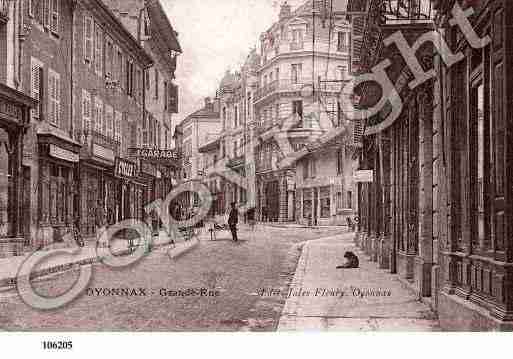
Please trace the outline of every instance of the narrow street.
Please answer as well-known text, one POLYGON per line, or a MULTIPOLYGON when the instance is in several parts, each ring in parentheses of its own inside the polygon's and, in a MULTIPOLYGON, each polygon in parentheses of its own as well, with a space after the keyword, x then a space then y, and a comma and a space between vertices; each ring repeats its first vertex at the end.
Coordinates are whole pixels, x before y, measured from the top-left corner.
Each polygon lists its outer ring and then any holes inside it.
MULTIPOLYGON (((82 330, 115 331, 123 330, 154 331, 275 331, 286 298, 280 297, 265 297, 257 295, 260 288, 280 288, 286 290, 295 270, 300 253, 299 246, 305 241, 346 233, 344 229, 314 229, 259 227, 254 234, 242 229, 239 243, 233 243, 226 231, 220 233, 217 241, 202 240, 199 246, 173 261, 168 256, 165 248, 157 250, 132 268, 121 270, 112 270, 101 265, 95 265, 93 278, 88 288, 92 289, 66 307, 53 311, 43 312, 32 309, 23 303, 14 292, 0 293, 0 327, 4 330, 48 330, 69 331, 82 330), (180 290, 196 289, 202 288, 217 292, 217 296, 162 296, 180 290), (141 295, 127 296, 108 296, 109 288, 125 288, 134 289, 141 295), (143 288, 145 296, 138 288, 143 288)), ((40 294, 55 295, 67 289, 76 277, 76 272, 69 272, 36 282, 35 287, 40 294)))

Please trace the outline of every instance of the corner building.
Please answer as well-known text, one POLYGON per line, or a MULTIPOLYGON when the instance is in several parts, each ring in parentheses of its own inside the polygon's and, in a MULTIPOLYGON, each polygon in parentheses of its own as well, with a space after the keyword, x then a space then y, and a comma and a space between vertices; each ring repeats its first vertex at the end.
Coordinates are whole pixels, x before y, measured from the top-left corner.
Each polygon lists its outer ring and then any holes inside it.
POLYGON ((255 149, 256 179, 256 204, 259 220, 281 222, 290 222, 298 220, 299 213, 296 208, 296 194, 295 167, 278 168, 277 164, 284 155, 275 140, 266 135, 269 129, 276 125, 281 126, 288 118, 299 118, 299 124, 288 130, 288 137, 295 152, 301 149, 324 132, 320 125, 324 120, 336 125, 340 116, 338 101, 342 81, 348 78, 350 73, 351 27, 346 18, 346 1, 333 2, 333 9, 328 9, 325 1, 308 1, 293 11, 286 2, 282 5, 278 21, 262 34, 260 40, 260 65, 257 70, 258 80, 258 87, 253 96, 253 104, 255 115, 254 137, 262 143, 255 149))

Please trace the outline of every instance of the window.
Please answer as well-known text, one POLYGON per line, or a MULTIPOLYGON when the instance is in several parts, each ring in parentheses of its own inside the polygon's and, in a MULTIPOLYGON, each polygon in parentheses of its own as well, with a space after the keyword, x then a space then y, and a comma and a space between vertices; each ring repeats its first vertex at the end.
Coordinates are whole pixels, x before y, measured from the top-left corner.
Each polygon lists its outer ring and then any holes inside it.
POLYGON ((89 16, 85 16, 84 19, 84 51, 83 49, 84 61, 88 64, 92 62, 93 56, 93 34, 94 24, 93 19, 89 16))
POLYGON ((95 98, 95 109, 94 128, 95 132, 100 133, 102 133, 103 129, 103 103, 101 99, 97 98, 95 98))
POLYGON ((150 89, 150 73, 148 69, 146 70, 145 71, 145 82, 146 90, 149 91, 150 89))
POLYGON ((149 139, 149 124, 150 118, 149 120, 149 115, 146 115, 143 121, 142 132, 142 146, 144 147, 148 147, 149 139))
POLYGON ((95 64, 95 71, 98 76, 102 76, 103 68, 103 33, 99 25, 95 25, 95 59, 94 57, 95 64))
POLYGON ((303 31, 301 30, 292 30, 292 41, 291 48, 292 50, 296 50, 303 49, 303 31))
POLYGON ((128 96, 133 96, 133 92, 134 88, 133 89, 134 82, 134 78, 133 80, 134 74, 134 68, 133 63, 130 59, 126 59, 126 65, 125 69, 126 73, 126 83, 125 88, 126 86, 126 92, 128 96))
POLYGON ((302 73, 302 64, 292 64, 291 67, 291 80, 293 84, 296 84, 300 82, 301 81, 302 73))
POLYGON ((136 67, 135 68, 135 89, 136 99, 140 102, 138 103, 142 103, 143 77, 142 71, 138 66, 136 67))
POLYGON ((117 142, 119 142, 121 148, 123 140, 122 131, 122 113, 118 111, 115 111, 115 116, 114 114, 115 119, 115 123, 114 128, 115 126, 115 132, 114 137, 117 142))
POLYGON ((321 187, 319 191, 320 207, 320 214, 321 218, 329 218, 331 215, 331 204, 330 187, 321 187))
POLYGON ((87 133, 91 130, 91 96, 89 92, 85 90, 82 90, 82 130, 87 133))
POLYGON ((235 106, 234 111, 234 128, 237 128, 238 126, 238 108, 239 107, 235 106))
POLYGON ((61 92, 60 75, 53 70, 49 69, 48 74, 48 86, 49 92, 48 101, 48 120, 54 125, 58 126, 60 119, 60 104, 61 92))
POLYGON ((105 77, 108 79, 112 80, 113 78, 113 74, 112 69, 113 71, 114 52, 114 48, 112 40, 109 38, 107 38, 106 43, 106 47, 105 68, 105 77))
POLYGON ((39 102, 38 106, 32 110, 32 118, 36 119, 40 119, 43 112, 43 64, 38 60, 32 57, 31 62, 31 94, 33 98, 38 100, 39 102))
POLYGON ((50 0, 50 10, 49 8, 50 14, 50 31, 54 34, 58 35, 59 31, 59 22, 60 4, 60 0, 50 0))
POLYGON ((337 79, 339 80, 343 80, 347 79, 348 69, 347 71, 347 66, 338 66, 337 69, 337 79))
POLYGON ((349 49, 349 44, 348 40, 349 36, 349 33, 345 32, 338 32, 338 38, 337 47, 337 51, 342 52, 347 52, 349 49))
POLYGON ((310 176, 311 178, 315 178, 317 174, 317 163, 316 158, 312 157, 309 162, 310 164, 310 176))
POLYGON ((305 180, 309 178, 309 163, 308 159, 307 159, 303 161, 303 179, 305 180))
POLYGON ((342 175, 344 171, 344 152, 346 152, 342 149, 339 149, 337 152, 337 173, 338 175, 342 175))
POLYGON ((166 110, 168 109, 169 93, 168 84, 166 80, 164 83, 164 110, 166 110))
POLYGON ((344 208, 343 200, 342 193, 342 192, 337 192, 336 199, 336 206, 337 210, 345 209, 344 208))
POLYGON ((123 54, 122 50, 119 47, 117 57, 118 57, 117 70, 118 72, 117 79, 120 89, 123 90, 125 89, 125 77, 124 79, 125 71, 125 66, 123 54))
POLYGON ((292 111, 295 116, 296 114, 301 118, 303 118, 303 104, 302 100, 297 100, 299 101, 293 101, 292 106, 292 111))
POLYGON ((30 17, 34 17, 34 13, 33 4, 34 1, 38 1, 36 0, 30 0, 26 1, 28 2, 28 13, 30 17))
POLYGON ((347 191, 347 207, 345 208, 352 209, 353 206, 352 205, 353 201, 352 198, 352 193, 351 191, 347 191))
POLYGON ((110 138, 114 138, 114 115, 112 106, 108 105, 105 105, 105 112, 106 132, 106 136, 110 138))
POLYGON ((155 80, 154 87, 155 85, 154 92, 154 99, 157 100, 158 100, 159 96, 159 73, 157 69, 155 67, 155 80))

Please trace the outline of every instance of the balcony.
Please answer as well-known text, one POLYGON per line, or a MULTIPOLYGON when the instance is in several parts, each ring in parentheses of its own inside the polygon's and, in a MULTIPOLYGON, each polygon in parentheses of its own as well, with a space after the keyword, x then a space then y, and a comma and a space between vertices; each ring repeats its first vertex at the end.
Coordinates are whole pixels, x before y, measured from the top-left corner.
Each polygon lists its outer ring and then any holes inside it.
POLYGON ((405 24, 429 22, 433 19, 433 12, 431 0, 374 0, 372 5, 381 8, 381 21, 387 24, 405 24))
POLYGON ((0 23, 6 24, 9 20, 9 16, 10 0, 0 0, 0 23))
POLYGON ((86 131, 80 135, 82 135, 81 142, 83 145, 81 156, 85 159, 89 159, 106 164, 114 164, 115 158, 120 156, 120 149, 121 147, 120 142, 114 139, 95 131, 86 131))
MULTIPOLYGON (((300 92, 304 89, 308 87, 311 89, 312 84, 314 83, 311 78, 302 78, 300 79, 282 79, 276 80, 258 89, 255 93, 255 103, 275 93, 288 92, 300 92)), ((321 86, 320 91, 324 92, 328 92, 339 93, 342 88, 342 83, 322 83, 321 86)))
POLYGON ((228 160, 227 167, 233 169, 237 169, 244 166, 245 164, 245 159, 244 155, 239 156, 234 158, 231 158, 228 160))

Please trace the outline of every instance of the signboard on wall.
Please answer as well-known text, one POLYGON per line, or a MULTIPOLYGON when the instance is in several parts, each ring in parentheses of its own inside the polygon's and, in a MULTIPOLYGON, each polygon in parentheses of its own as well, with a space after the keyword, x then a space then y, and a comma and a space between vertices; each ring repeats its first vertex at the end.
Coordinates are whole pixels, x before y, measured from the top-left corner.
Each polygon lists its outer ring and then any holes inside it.
POLYGON ((50 144, 49 151, 49 155, 52 157, 70 162, 76 163, 79 162, 79 155, 75 153, 57 146, 53 144, 50 144))
POLYGON ((354 182, 359 183, 372 183, 374 178, 374 171, 372 170, 358 170, 354 172, 354 182))
POLYGON ((93 156, 107 160, 113 162, 115 161, 115 155, 113 150, 94 143, 93 142, 92 148, 92 152, 93 156))
POLYGON ((131 179, 136 177, 137 175, 137 165, 134 163, 120 158, 116 158, 115 161, 115 176, 117 177, 131 179))

